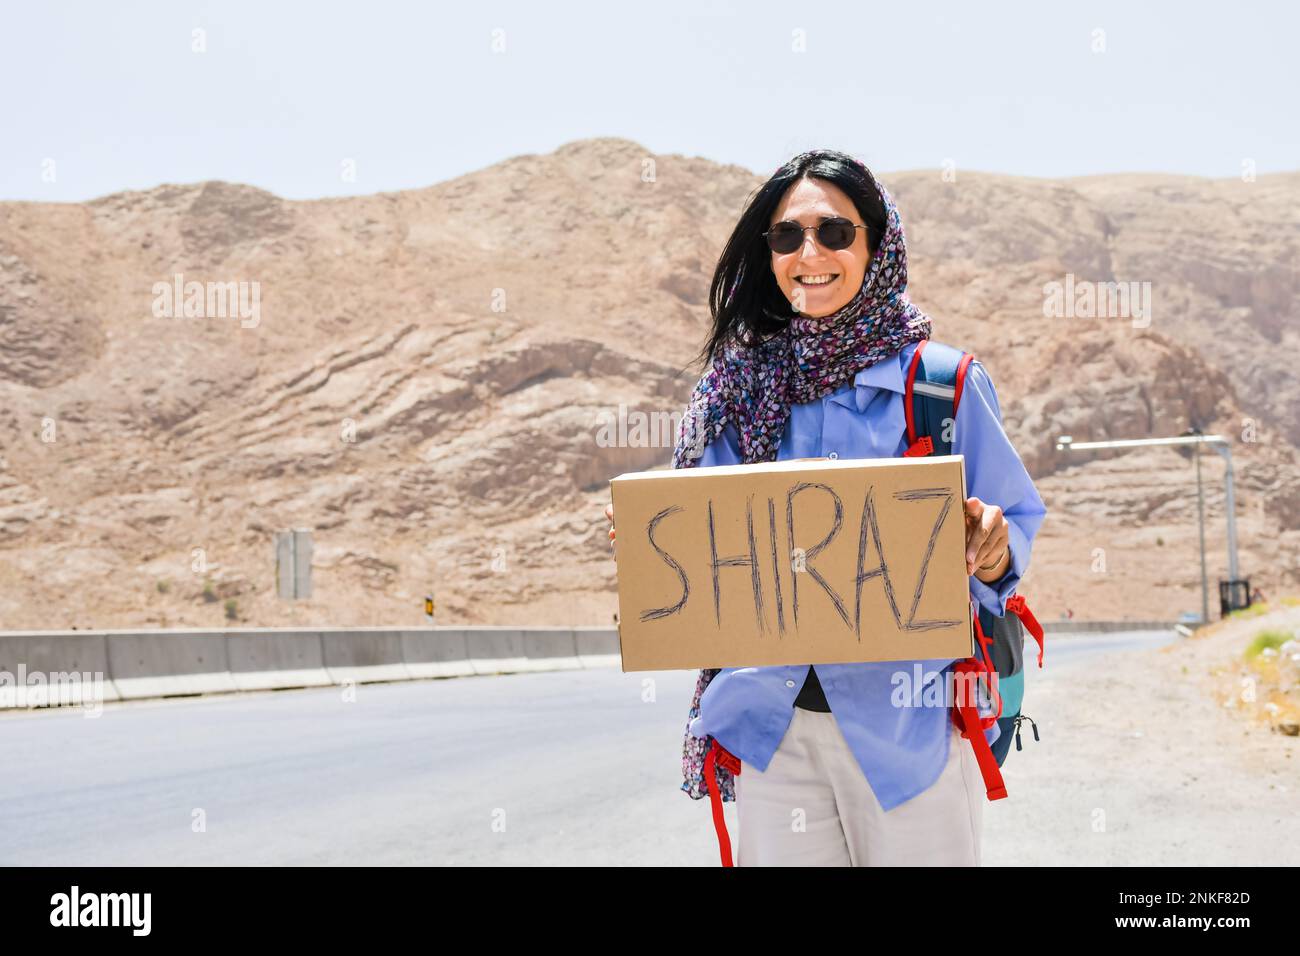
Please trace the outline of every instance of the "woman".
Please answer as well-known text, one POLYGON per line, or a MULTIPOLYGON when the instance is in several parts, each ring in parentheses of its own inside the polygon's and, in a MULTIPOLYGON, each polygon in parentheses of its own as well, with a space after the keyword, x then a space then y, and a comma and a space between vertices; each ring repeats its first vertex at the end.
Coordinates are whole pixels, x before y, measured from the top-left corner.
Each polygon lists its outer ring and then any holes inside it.
MULTIPOLYGON (((750 200, 720 258, 711 286, 712 335, 700 354, 711 365, 696 386, 680 428, 673 467, 708 466, 810 457, 869 458, 901 455, 907 447, 903 401, 905 374, 918 342, 930 338, 931 322, 906 296, 906 252, 901 221, 888 191, 855 159, 839 152, 815 149, 786 162, 750 200)), ((959 736, 947 706, 919 705, 937 696, 915 687, 908 706, 896 706, 897 674, 912 675, 914 661, 876 663, 733 668, 701 671, 686 728, 682 789, 697 800, 717 784, 724 799, 737 800, 737 865, 979 865, 983 788, 971 746, 959 736), (719 767, 717 780, 703 780, 704 755, 714 739, 742 762, 739 775, 719 767)), ((982 364, 971 361, 952 431, 952 453, 966 456, 967 567, 972 598, 1000 617, 1028 564, 1032 540, 1046 512, 1042 502, 1002 427, 996 391, 982 364)), ((930 681, 947 679, 953 661, 919 661, 930 681)))

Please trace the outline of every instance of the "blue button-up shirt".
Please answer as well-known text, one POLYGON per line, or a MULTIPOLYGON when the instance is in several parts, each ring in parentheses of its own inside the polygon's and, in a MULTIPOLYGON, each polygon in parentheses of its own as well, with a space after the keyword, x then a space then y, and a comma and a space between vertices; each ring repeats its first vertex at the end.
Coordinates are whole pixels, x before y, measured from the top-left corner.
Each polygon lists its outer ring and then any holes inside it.
MULTIPOLYGON (((815 665, 819 681, 840 729, 881 806, 887 811, 934 785, 947 762, 952 735, 950 704, 942 692, 949 679, 953 660, 934 660, 815 665)), ((1046 510, 1020 458, 1003 429, 997 396, 988 373, 976 359, 969 364, 953 431, 952 454, 964 455, 967 494, 1001 507, 1008 522, 1011 566, 1002 578, 990 585, 969 576, 972 598, 998 616, 1004 615, 1006 602, 1028 566, 1032 543, 1046 510)), ((895 457, 906 451, 905 377, 916 343, 910 343, 896 354, 858 372, 854 379, 822 398, 793 406, 777 456, 778 460, 808 457, 857 458, 895 457)), ((690 724, 694 737, 712 736, 742 761, 764 772, 792 720, 794 701, 808 675, 810 665, 722 668, 700 698, 700 714, 690 724)), ((699 467, 741 463, 737 434, 730 423, 721 436, 706 447, 699 467)), ((997 725, 985 731, 990 744, 998 737, 997 725)))

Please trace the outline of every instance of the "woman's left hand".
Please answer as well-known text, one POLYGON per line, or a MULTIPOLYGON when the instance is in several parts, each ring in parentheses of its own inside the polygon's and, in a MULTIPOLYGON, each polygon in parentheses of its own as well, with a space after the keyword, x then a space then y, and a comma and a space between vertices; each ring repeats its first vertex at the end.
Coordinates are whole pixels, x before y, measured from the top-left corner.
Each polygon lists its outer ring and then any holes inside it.
POLYGON ((968 574, 1003 575, 1009 563, 1009 525, 1000 507, 986 503, 975 497, 965 499, 966 543, 966 559, 968 574), (983 573, 978 570, 981 566, 990 564, 996 560, 998 564, 983 573))

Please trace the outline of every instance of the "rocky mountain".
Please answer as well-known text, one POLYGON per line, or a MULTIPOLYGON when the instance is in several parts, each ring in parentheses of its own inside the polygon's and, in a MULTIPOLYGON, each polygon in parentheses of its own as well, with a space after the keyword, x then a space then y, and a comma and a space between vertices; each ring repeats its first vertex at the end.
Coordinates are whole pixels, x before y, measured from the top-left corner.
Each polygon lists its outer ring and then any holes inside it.
MULTIPOLYGON (((617 605, 603 513, 612 475, 667 465, 675 420, 701 370, 689 364, 704 340, 711 269, 740 209, 763 176, 699 158, 653 154, 632 141, 596 138, 508 161, 422 190, 315 201, 289 201, 250 187, 220 182, 162 186, 77 204, 0 202, 0 628, 421 623, 423 595, 436 594, 439 623, 595 624, 610 623, 617 605), (290 527, 315 528, 314 597, 300 603, 276 598, 272 534, 290 527)), ((1168 448, 1099 453, 1055 451, 1058 434, 1081 440, 1179 435, 1191 425, 1232 438, 1242 572, 1268 595, 1300 585, 1300 383, 1294 349, 1300 344, 1300 172, 1245 181, 1140 174, 1049 180, 919 170, 883 176, 899 203, 910 245, 912 298, 935 319, 935 338, 975 351, 995 380, 1006 425, 1050 509, 1022 589, 1041 617, 1167 617, 1200 607, 1195 478, 1191 457, 1168 448), (1050 312, 1052 282, 1115 297, 1120 282, 1144 314, 1088 317, 1086 308, 1050 312)), ((1227 573, 1222 461, 1203 452, 1210 581, 1227 573)))

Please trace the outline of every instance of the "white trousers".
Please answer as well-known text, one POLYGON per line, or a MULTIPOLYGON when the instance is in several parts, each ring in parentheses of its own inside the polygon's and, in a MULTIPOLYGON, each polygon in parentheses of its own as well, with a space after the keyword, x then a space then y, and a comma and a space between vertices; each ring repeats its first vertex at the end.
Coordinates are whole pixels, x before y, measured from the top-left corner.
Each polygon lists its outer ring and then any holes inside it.
POLYGON ((736 779, 737 839, 736 866, 979 866, 982 810, 986 796, 980 771, 969 741, 950 723, 952 737, 948 762, 934 786, 887 812, 881 807, 832 715, 795 707, 791 723, 765 772, 745 763, 736 779))

